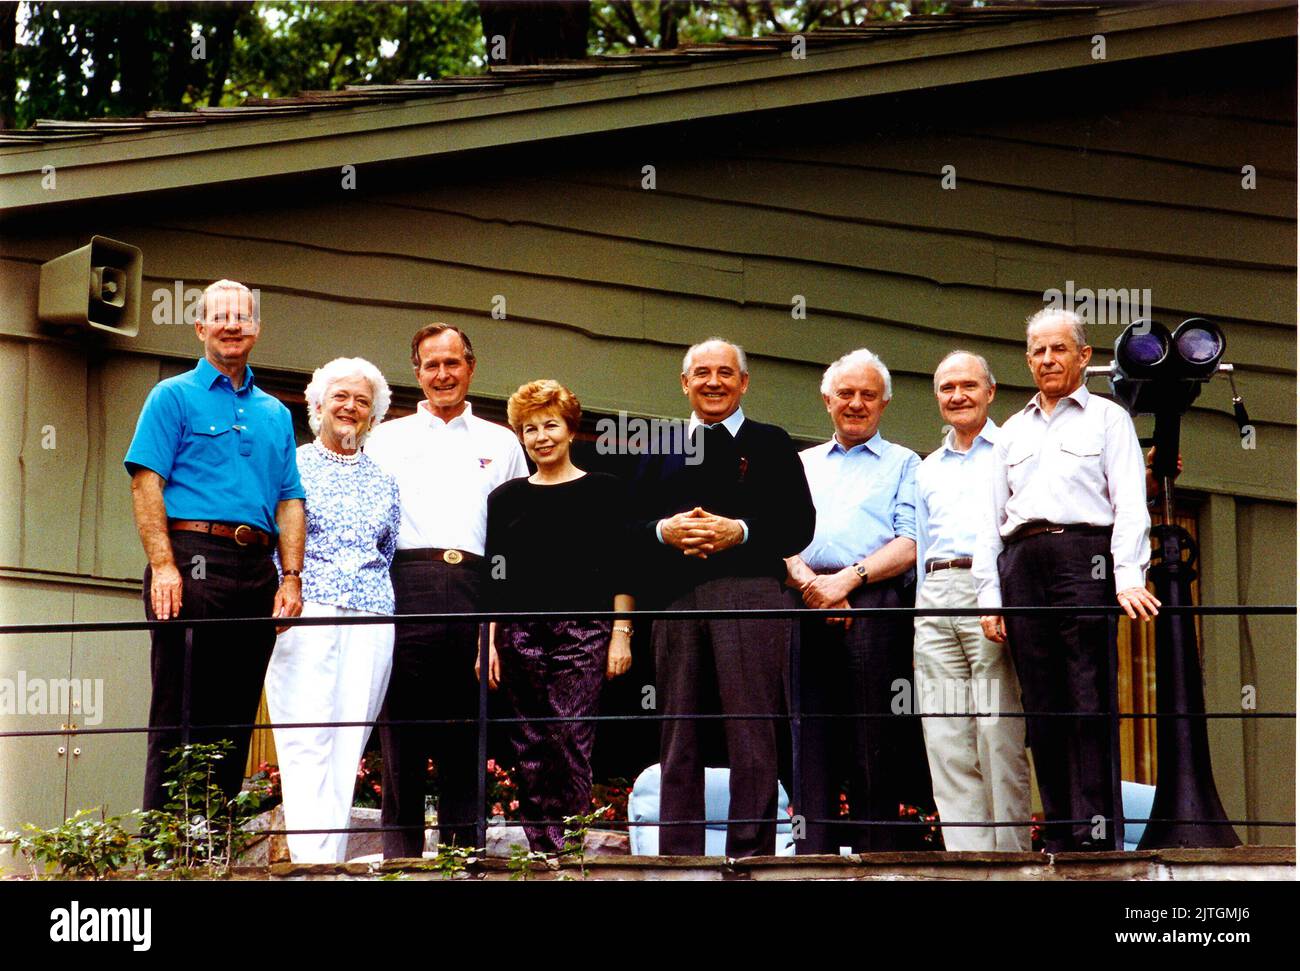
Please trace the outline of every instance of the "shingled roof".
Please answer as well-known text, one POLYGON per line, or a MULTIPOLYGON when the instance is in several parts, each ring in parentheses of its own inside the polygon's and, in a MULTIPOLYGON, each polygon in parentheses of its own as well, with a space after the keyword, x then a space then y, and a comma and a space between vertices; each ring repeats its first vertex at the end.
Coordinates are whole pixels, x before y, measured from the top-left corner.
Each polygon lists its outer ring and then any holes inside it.
POLYGON ((670 50, 634 49, 629 54, 596 56, 576 61, 559 61, 527 66, 490 66, 483 75, 448 76, 434 80, 402 80, 395 84, 350 85, 340 90, 304 91, 291 97, 250 99, 238 107, 199 107, 191 111, 149 111, 142 117, 95 118, 83 121, 39 120, 32 129, 0 131, 0 145, 81 139, 153 129, 178 128, 263 117, 289 115, 419 99, 452 98, 470 92, 488 92, 526 85, 550 84, 571 79, 747 58, 788 56, 796 36, 803 36, 809 52, 902 36, 960 31, 970 28, 1094 13, 1104 6, 1123 6, 1112 1, 1093 3, 992 3, 983 7, 956 6, 948 13, 913 17, 895 21, 882 21, 851 28, 819 28, 802 35, 775 33, 760 37, 735 37, 716 44, 686 44, 670 50))
POLYGON ((144 117, 39 122, 30 130, 0 132, 0 213, 10 213, 91 199, 324 170, 341 165, 419 159, 502 146, 877 96, 991 79, 1017 77, 1296 35, 1295 0, 1219 0, 1215 2, 1097 2, 1089 3, 995 4, 850 28, 817 29, 803 35, 808 56, 792 58, 794 34, 783 34, 524 66, 493 66, 480 75, 353 86, 337 91, 306 91, 292 97, 254 100, 237 107, 148 112, 144 117), (40 176, 51 164, 59 170, 59 192, 44 191, 40 176), (1094 58, 1094 37, 1106 37, 1106 60, 1094 58))

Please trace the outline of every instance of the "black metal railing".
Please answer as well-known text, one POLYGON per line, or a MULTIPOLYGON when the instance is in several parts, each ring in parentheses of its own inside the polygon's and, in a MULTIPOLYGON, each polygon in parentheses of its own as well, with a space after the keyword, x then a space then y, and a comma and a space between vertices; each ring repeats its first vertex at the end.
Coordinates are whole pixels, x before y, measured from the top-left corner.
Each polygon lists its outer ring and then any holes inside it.
MULTIPOLYGON (((798 690, 791 690, 792 711, 764 713, 666 715, 653 713, 532 718, 490 716, 487 679, 479 678, 478 712, 476 718, 380 719, 372 721, 272 723, 192 724, 189 718, 191 690, 188 663, 182 698, 182 722, 178 725, 2 731, 0 739, 63 736, 181 732, 183 745, 194 728, 210 730, 474 724, 477 728, 478 764, 482 768, 487 762, 489 724, 592 722, 596 723, 750 719, 789 722, 791 731, 791 786, 794 793, 802 791, 802 722, 812 720, 833 720, 980 717, 1108 719, 1116 739, 1122 719, 1295 719, 1295 712, 1230 711, 1226 712, 1004 712, 1000 711, 819 713, 799 711, 798 690)), ((184 628, 188 647, 196 629, 234 624, 272 624, 278 626, 339 626, 384 624, 479 623, 479 660, 482 671, 488 667, 488 621, 550 621, 578 618, 590 620, 773 619, 811 620, 819 618, 893 615, 947 617, 1057 615, 1124 615, 1117 605, 1079 607, 928 608, 898 607, 813 610, 799 607, 681 611, 663 610, 445 613, 281 618, 220 618, 0 625, 0 635, 126 632, 184 628)), ((1090 824, 1091 819, 985 821, 840 819, 805 818, 805 823, 855 827, 1026 827, 1044 824, 1090 824)), ((1195 606, 1162 606, 1162 612, 1198 616, 1296 616, 1295 605, 1195 606)), ((485 846, 488 827, 525 823, 532 825, 565 825, 565 820, 518 820, 502 823, 488 818, 486 773, 478 772, 477 846, 485 846)), ((684 826, 771 823, 770 819, 619 820, 618 826, 684 826)), ((1150 819, 1146 823, 1188 824, 1221 823, 1244 826, 1295 828, 1295 820, 1245 819, 1150 819)), ((325 829, 265 829, 262 835, 405 832, 410 826, 378 826, 325 829)), ((790 671, 799 671, 799 637, 791 641, 790 671)), ((1126 820, 1118 798, 1115 829, 1122 834, 1126 820)))

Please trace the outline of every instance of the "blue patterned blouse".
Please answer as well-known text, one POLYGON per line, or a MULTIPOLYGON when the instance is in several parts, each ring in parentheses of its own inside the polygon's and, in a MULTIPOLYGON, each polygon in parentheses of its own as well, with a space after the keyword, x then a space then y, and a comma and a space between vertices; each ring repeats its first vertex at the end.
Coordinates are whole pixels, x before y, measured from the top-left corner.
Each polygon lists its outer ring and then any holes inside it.
POLYGON ((328 450, 315 441, 297 448, 297 465, 306 494, 306 537, 301 600, 390 615, 395 607, 389 571, 395 552, 400 520, 399 490, 395 480, 362 451, 346 457, 328 450))

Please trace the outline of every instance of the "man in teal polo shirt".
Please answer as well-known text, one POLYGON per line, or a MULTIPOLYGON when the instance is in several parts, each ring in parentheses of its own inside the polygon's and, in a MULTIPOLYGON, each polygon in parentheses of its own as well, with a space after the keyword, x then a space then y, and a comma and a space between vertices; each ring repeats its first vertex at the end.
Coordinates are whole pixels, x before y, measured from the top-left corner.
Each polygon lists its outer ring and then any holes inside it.
MULTIPOLYGON (((205 353, 194 369, 159 383, 146 400, 125 463, 131 482, 135 522, 150 565, 145 569, 143 595, 148 619, 291 616, 301 613, 301 573, 305 533, 304 494, 298 475, 291 415, 282 403, 256 387, 247 360, 260 331, 256 300, 245 285, 222 279, 205 290, 203 319, 194 326, 205 353), (271 553, 278 546, 284 576, 280 581, 271 553)), ((209 628, 171 628, 152 631, 150 724, 149 738, 143 808, 164 808, 166 752, 183 743, 182 723, 194 726, 188 738, 196 744, 231 739, 236 751, 216 765, 215 776, 229 800, 239 793, 252 729, 202 727, 254 723, 276 631, 269 625, 226 625, 209 628)))

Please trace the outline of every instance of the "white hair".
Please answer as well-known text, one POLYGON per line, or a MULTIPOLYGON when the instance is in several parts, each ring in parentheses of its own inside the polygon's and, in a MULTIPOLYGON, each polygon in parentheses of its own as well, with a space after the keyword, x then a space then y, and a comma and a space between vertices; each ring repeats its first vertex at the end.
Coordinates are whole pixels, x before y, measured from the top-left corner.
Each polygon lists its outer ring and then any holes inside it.
POLYGON ((840 372, 851 367, 870 366, 880 374, 884 384, 883 400, 888 401, 892 396, 892 382, 890 372, 879 357, 865 348, 859 348, 844 355, 831 364, 824 373, 820 387, 822 395, 829 396, 833 393, 833 382, 840 372))
POLYGON ((308 421, 313 434, 319 435, 321 424, 321 407, 331 387, 339 381, 358 376, 369 382, 372 392, 372 401, 370 422, 366 432, 360 436, 358 444, 364 441, 367 436, 385 417, 391 402, 391 392, 384 376, 375 365, 362 358, 347 358, 339 357, 315 370, 305 392, 308 409, 308 421))
POLYGON ((740 373, 744 375, 748 374, 747 359, 744 351, 740 346, 720 337, 712 337, 691 346, 686 352, 683 358, 682 369, 682 374, 688 374, 693 356, 698 352, 712 345, 721 345, 731 348, 737 356, 740 373))
POLYGON ((1046 307, 1029 316, 1026 321, 1026 346, 1028 351, 1032 351, 1032 347, 1029 334, 1033 327, 1046 321, 1058 318, 1065 320, 1070 326, 1072 336, 1079 351, 1087 345, 1086 329, 1084 322, 1080 316, 1073 311, 1056 307, 1046 307))
POLYGON ((939 386, 938 377, 940 371, 947 362, 956 357, 970 357, 979 365, 983 372, 986 387, 991 388, 996 387, 996 382, 987 360, 983 356, 967 351, 958 349, 949 352, 937 365, 934 376, 934 390, 937 395, 939 386))

